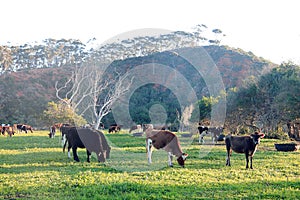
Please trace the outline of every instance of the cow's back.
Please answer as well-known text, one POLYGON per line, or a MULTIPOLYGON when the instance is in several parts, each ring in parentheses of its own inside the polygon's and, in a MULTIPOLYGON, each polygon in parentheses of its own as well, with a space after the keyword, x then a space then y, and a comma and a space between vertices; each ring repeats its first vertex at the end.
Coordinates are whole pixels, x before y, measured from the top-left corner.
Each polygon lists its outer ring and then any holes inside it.
POLYGON ((245 153, 248 149, 251 144, 252 140, 251 140, 250 136, 230 136, 225 139, 226 145, 229 142, 232 149, 234 151, 237 153, 245 153))
POLYGON ((173 133, 169 131, 167 131, 161 130, 163 131, 159 131, 155 134, 149 137, 152 141, 152 145, 157 149, 160 149, 166 147, 170 142, 174 140, 174 137, 176 140, 176 135, 173 133))
POLYGON ((78 131, 76 127, 68 127, 68 129, 65 129, 67 141, 69 142, 69 146, 82 148, 86 148, 85 147, 82 141, 79 136, 78 131))
POLYGON ((110 148, 104 135, 102 132, 92 129, 88 128, 84 128, 82 129, 78 129, 78 132, 81 139, 86 148, 91 152, 95 152, 99 156, 98 159, 100 161, 105 161, 105 159, 110 157, 110 148))

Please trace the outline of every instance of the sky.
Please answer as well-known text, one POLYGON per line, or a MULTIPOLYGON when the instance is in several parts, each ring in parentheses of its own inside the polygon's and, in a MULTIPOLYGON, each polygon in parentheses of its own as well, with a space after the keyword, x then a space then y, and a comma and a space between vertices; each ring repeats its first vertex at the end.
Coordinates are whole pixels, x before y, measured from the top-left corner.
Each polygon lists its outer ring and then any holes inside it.
POLYGON ((278 64, 289 61, 300 64, 300 54, 299 50, 300 42, 300 9, 297 0, 187 0, 153 0, 149 1, 137 0, 23 0, 2 0, 0 4, 1 11, 0 16, 1 21, 0 34, 0 44, 23 44, 28 42, 41 41, 48 38, 61 39, 78 39, 85 42, 94 37, 101 43, 115 36, 125 32, 148 28, 176 31, 186 31, 199 24, 204 24, 211 29, 217 28, 222 30, 226 35, 220 43, 235 48, 240 48, 246 51, 250 51, 256 55, 278 64))

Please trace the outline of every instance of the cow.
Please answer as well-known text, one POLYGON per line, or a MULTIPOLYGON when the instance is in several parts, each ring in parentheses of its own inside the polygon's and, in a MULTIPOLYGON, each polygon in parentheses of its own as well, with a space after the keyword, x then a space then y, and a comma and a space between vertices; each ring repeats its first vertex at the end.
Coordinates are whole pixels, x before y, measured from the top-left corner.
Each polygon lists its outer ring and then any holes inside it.
POLYGON ((232 150, 237 153, 244 153, 246 157, 246 169, 248 169, 249 167, 249 159, 250 157, 250 169, 253 169, 252 164, 252 160, 255 153, 257 149, 257 147, 260 142, 260 138, 261 138, 265 137, 263 133, 255 132, 256 133, 250 135, 244 136, 237 136, 227 135, 225 138, 226 147, 227 153, 226 166, 231 166, 230 159, 230 155, 231 157, 232 150))
POLYGON ((90 157, 92 152, 95 152, 97 156, 99 162, 105 162, 106 159, 110 157, 110 146, 109 146, 105 137, 102 132, 87 128, 67 127, 63 127, 62 130, 62 134, 66 136, 66 140, 64 145, 63 148, 63 152, 65 152, 65 148, 67 143, 68 143, 68 156, 70 159, 70 149, 72 148, 73 155, 73 159, 78 162, 80 161, 77 154, 77 148, 86 148, 87 156, 87 162, 90 162, 90 157))
POLYGON ((62 127, 68 126, 72 126, 70 124, 66 123, 55 123, 53 126, 61 132, 63 131, 61 131, 62 127))
POLYGON ((30 125, 22 124, 17 124, 17 128, 19 132, 25 131, 24 132, 27 134, 28 129, 31 133, 33 133, 33 129, 30 125))
POLYGON ((207 133, 208 135, 208 127, 202 126, 198 126, 199 138, 199 143, 204 143, 204 137, 207 133))
POLYGON ((172 159, 174 155, 175 157, 176 155, 178 164, 182 167, 184 167, 185 161, 188 156, 188 154, 184 153, 181 148, 179 141, 176 135, 173 133, 169 131, 165 130, 153 130, 153 125, 146 125, 146 131, 145 129, 146 135, 146 148, 148 160, 148 163, 151 164, 152 162, 152 155, 153 147, 157 149, 162 149, 168 152, 168 163, 170 167, 173 167, 172 159))
POLYGON ((212 139, 213 142, 217 143, 219 141, 223 141, 223 136, 221 136, 224 129, 223 127, 210 127, 209 126, 208 131, 211 135, 212 139))
POLYGON ((49 136, 50 138, 54 138, 55 136, 56 130, 56 126, 54 125, 50 127, 50 131, 49 136))
POLYGON ((111 125, 110 126, 108 132, 109 133, 115 132, 116 133, 120 131, 121 129, 121 125, 113 124, 111 125))
POLYGON ((7 125, 0 126, 0 130, 3 136, 4 134, 5 136, 5 132, 7 132, 10 137, 15 134, 15 131, 13 127, 7 124, 7 125))
POLYGON ((135 126, 131 126, 130 130, 129 128, 129 132, 130 134, 133 130, 134 131, 142 132, 142 126, 140 125, 133 125, 135 126))

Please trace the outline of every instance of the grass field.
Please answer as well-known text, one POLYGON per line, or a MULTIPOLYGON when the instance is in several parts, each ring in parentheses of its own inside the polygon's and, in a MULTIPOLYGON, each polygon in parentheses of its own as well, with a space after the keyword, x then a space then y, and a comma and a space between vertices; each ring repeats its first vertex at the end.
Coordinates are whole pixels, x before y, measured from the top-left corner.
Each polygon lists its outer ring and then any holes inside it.
POLYGON ((136 138, 125 133, 106 135, 112 146, 111 159, 104 163, 98 163, 94 155, 91 162, 87 164, 85 150, 79 150, 80 163, 68 158, 66 153, 63 154, 59 136, 53 139, 48 138, 47 131, 37 131, 29 134, 17 134, 11 138, 0 136, 0 199, 300 199, 300 152, 277 152, 274 147, 274 143, 281 141, 262 139, 253 161, 254 170, 245 170, 245 159, 243 154, 232 154, 232 167, 225 167, 226 154, 224 145, 200 145, 195 142, 187 141, 179 135, 184 151, 190 155, 186 162, 186 167, 181 169, 175 161, 173 168, 167 167, 167 154, 162 151, 154 151, 153 156, 154 163, 150 166, 146 163, 145 142, 143 138, 136 138))

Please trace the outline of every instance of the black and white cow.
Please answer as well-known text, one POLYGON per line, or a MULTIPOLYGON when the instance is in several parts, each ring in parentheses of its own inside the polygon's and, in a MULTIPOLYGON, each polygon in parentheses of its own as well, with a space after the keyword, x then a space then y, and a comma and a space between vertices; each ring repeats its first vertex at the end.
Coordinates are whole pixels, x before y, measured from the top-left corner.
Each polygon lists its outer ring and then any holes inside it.
POLYGON ((26 134, 29 130, 32 134, 33 133, 33 129, 32 126, 24 124, 17 124, 17 127, 18 131, 22 132, 23 130, 26 134))
POLYGON ((202 126, 198 126, 199 138, 199 143, 204 143, 204 137, 207 133, 208 135, 208 127, 202 126))

